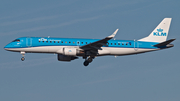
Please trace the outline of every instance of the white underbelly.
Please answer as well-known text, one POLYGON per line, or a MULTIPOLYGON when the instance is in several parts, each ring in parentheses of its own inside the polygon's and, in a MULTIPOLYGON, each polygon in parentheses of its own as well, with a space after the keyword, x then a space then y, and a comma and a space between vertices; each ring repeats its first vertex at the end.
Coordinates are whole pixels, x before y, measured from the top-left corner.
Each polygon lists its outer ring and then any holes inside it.
POLYGON ((148 49, 140 48, 136 49, 132 48, 115 48, 103 47, 103 50, 109 51, 109 55, 123 55, 134 54, 146 52, 158 50, 159 49, 148 49))
MULTIPOLYGON (((122 55, 134 54, 146 52, 151 51, 158 50, 160 49, 146 49, 140 48, 136 49, 132 48, 118 48, 112 47, 114 48, 110 47, 102 47, 102 50, 98 50, 98 55, 122 55)), ((21 48, 10 48, 6 50, 19 52, 23 51, 29 53, 27 52, 32 53, 57 53, 59 49, 60 50, 63 49, 65 47, 72 47, 70 48, 74 47, 77 48, 77 46, 43 46, 39 47, 35 47, 21 48)))

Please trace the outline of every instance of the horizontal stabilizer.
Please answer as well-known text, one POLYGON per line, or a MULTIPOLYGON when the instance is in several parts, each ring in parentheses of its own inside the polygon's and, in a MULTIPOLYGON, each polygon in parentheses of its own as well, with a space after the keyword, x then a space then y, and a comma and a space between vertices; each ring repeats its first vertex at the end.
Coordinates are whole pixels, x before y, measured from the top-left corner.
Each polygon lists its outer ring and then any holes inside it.
POLYGON ((171 39, 169 40, 164 42, 154 45, 155 47, 159 47, 168 45, 170 43, 176 39, 171 39))

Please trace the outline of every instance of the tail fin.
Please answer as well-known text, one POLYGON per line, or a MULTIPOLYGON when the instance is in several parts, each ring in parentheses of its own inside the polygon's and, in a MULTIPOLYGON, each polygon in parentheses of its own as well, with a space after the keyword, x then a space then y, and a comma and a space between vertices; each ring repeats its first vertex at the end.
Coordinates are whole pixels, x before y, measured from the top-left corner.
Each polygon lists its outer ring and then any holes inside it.
POLYGON ((137 41, 141 41, 154 42, 162 42, 166 41, 168 35, 169 29, 171 22, 172 18, 164 18, 161 23, 157 26, 149 36, 141 39, 137 41))

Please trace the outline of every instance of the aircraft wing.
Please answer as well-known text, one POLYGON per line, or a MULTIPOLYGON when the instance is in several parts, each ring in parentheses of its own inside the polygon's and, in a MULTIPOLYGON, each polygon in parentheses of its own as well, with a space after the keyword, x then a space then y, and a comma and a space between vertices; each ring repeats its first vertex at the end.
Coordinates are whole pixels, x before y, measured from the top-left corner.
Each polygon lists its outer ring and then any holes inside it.
POLYGON ((86 51, 89 50, 101 50, 101 47, 104 46, 109 46, 107 44, 108 40, 109 40, 115 37, 115 36, 119 29, 115 29, 117 30, 111 35, 105 38, 92 43, 82 46, 80 48, 86 51))

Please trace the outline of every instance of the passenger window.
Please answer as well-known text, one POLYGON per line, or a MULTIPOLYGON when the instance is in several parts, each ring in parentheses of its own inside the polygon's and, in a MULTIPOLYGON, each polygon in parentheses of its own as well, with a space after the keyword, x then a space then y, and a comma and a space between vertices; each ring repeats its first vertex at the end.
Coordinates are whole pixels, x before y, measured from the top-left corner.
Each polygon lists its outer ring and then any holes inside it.
POLYGON ((42 41, 43 43, 45 42, 43 41, 42 41))
POLYGON ((69 43, 71 43, 70 41, 69 43))
POLYGON ((121 44, 124 45, 124 43, 121 44))
POLYGON ((87 45, 87 42, 86 43, 87 45))
POLYGON ((52 41, 49 42, 52 43, 52 41))
POLYGON ((68 41, 64 42, 67 43, 67 42, 68 41))
POLYGON ((49 42, 47 41, 46 41, 47 43, 49 42))
POLYGON ((58 42, 59 44, 59 41, 58 42))
POLYGON ((114 43, 115 45, 117 44, 115 43, 114 43))
POLYGON ((76 43, 79 44, 79 42, 76 43))
POLYGON ((63 43, 63 41, 60 42, 63 43))
POLYGON ((111 44, 112 46, 112 43, 111 44))
POLYGON ((120 45, 120 43, 117 44, 120 45))
POLYGON ((56 41, 53 42, 56 43, 56 41))
POLYGON ((131 45, 131 42, 128 43, 131 45))
POLYGON ((73 44, 75 43, 74 41, 73 44))
POLYGON ((82 44, 84 43, 82 42, 81 42, 82 44))

